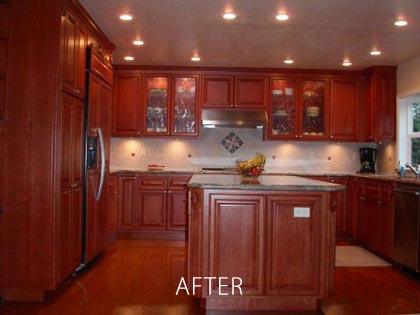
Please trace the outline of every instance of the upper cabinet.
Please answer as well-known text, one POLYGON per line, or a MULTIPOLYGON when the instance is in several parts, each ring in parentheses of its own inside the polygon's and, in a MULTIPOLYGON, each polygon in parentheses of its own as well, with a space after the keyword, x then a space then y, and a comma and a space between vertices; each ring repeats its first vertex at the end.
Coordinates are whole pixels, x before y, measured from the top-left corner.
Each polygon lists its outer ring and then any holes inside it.
POLYGON ((171 108, 171 131, 173 135, 185 136, 198 134, 198 123, 199 119, 198 100, 198 76, 175 76, 173 80, 174 89, 173 90, 173 105, 171 108))
POLYGON ((169 135, 169 94, 170 76, 159 75, 157 76, 146 76, 145 93, 144 122, 144 129, 143 131, 144 135, 169 135))
POLYGON ((211 75, 203 75, 203 82, 202 107, 212 109, 210 108, 232 109, 236 108, 243 109, 262 109, 266 108, 266 75, 259 76, 241 75, 235 76, 219 75, 215 76, 211 75))
POLYGON ((198 75, 190 75, 148 74, 142 75, 138 73, 116 73, 114 81, 113 136, 149 136, 153 137, 168 136, 186 137, 197 136, 199 128, 198 123, 200 115, 199 109, 198 94, 199 79, 198 75))
POLYGON ((140 119, 141 79, 141 75, 135 74, 117 74, 114 79, 114 97, 113 118, 112 116, 113 124, 112 132, 114 136, 133 136, 140 135, 140 119))
POLYGON ((224 108, 233 107, 233 94, 234 76, 217 75, 219 76, 208 75, 204 75, 203 78, 202 104, 202 108, 224 108))
POLYGON ((266 76, 236 76, 235 79, 235 102, 234 106, 243 109, 251 109, 266 108, 266 76))
POLYGON ((364 72, 352 71, 347 72, 343 71, 330 72, 324 71, 300 71, 272 73, 207 70, 170 70, 166 71, 146 69, 142 70, 123 67, 115 72, 113 131, 113 136, 168 137, 197 137, 200 130, 201 109, 250 110, 266 110, 268 117, 265 133, 266 139, 273 140, 368 142, 394 140, 396 120, 395 107, 395 67, 372 67, 364 72))
POLYGON ((331 95, 330 118, 330 139, 337 141, 357 141, 360 137, 360 132, 363 126, 362 121, 363 117, 361 114, 364 108, 363 94, 363 78, 353 77, 348 77, 344 78, 333 78, 331 81, 331 95))
POLYGON ((5 114, 6 80, 7 73, 8 55, 8 48, 9 28, 10 16, 11 4, 7 2, 3 3, 0 3, 0 121, 5 120, 5 114))
POLYGON ((396 68, 389 66, 374 66, 365 71, 368 86, 367 93, 366 116, 366 141, 373 141, 377 142, 388 141, 395 141, 396 137, 396 68))
POLYGON ((88 42, 88 33, 84 25, 77 19, 75 15, 68 7, 62 17, 62 29, 63 35, 62 37, 64 54, 63 55, 63 89, 67 92, 81 98, 85 97, 86 63, 86 54, 88 42))
POLYGON ((294 78, 280 77, 273 77, 270 81, 269 109, 268 113, 269 121, 267 133, 270 139, 292 139, 297 138, 299 134, 298 125, 298 112, 297 108, 298 100, 298 79, 294 78))
POLYGON ((324 79, 304 79, 302 83, 302 93, 301 122, 301 133, 299 137, 303 138, 324 139, 328 137, 328 96, 328 80, 324 79))

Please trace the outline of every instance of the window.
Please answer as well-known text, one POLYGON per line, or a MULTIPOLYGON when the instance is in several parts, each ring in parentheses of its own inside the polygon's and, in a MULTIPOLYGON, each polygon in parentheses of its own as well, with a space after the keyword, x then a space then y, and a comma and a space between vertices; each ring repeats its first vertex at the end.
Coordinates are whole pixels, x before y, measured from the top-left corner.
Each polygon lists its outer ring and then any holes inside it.
POLYGON ((407 147, 408 151, 407 156, 410 162, 414 164, 420 164, 420 103, 410 103, 408 111, 408 128, 407 147))
POLYGON ((420 94, 416 94, 398 99, 398 149, 399 165, 403 165, 407 163, 420 164, 420 94))

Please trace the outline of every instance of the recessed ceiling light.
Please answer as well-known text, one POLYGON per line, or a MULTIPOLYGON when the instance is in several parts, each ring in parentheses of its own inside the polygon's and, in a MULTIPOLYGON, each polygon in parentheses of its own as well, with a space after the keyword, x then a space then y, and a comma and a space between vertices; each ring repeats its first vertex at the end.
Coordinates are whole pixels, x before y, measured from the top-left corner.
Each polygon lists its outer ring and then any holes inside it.
POLYGON ((232 20, 236 18, 236 14, 232 12, 226 12, 223 14, 223 18, 227 20, 232 20))
POLYGON ((284 63, 287 64, 293 64, 294 62, 295 61, 289 58, 288 58, 284 60, 284 63))
POLYGON ((285 13, 280 13, 276 15, 276 19, 280 21, 285 21, 289 19, 289 16, 285 13))
POLYGON ((192 57, 191 56, 191 61, 196 62, 198 62, 202 59, 198 56, 196 55, 192 57))
POLYGON ((122 16, 121 14, 119 18, 124 21, 131 21, 133 18, 133 16, 128 14, 123 14, 122 16))
POLYGON ((135 40, 131 43, 133 43, 133 45, 140 46, 144 45, 144 41, 140 40, 135 40))
POLYGON ((408 23, 405 19, 399 18, 401 19, 397 19, 394 23, 395 26, 400 27, 406 26, 408 23))
POLYGON ((342 65, 346 67, 348 67, 352 65, 352 64, 349 58, 345 58, 343 61, 342 65))
POLYGON ((134 57, 132 56, 126 56, 125 55, 124 60, 129 61, 133 61, 134 59, 134 57))
POLYGON ((373 49, 370 53, 370 55, 375 56, 381 55, 381 51, 377 50, 378 49, 373 49))

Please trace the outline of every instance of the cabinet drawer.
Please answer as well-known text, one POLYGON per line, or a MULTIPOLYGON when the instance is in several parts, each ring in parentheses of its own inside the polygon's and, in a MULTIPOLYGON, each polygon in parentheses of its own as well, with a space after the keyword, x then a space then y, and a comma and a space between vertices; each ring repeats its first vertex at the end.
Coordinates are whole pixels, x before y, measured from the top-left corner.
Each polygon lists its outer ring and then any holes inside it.
POLYGON ((165 176, 140 176, 139 179, 139 189, 142 190, 166 190, 166 180, 165 176))
POLYGON ((380 184, 379 182, 367 181, 365 184, 364 190, 365 196, 366 198, 375 199, 380 199, 380 184))
POLYGON ((183 175, 181 176, 172 176, 168 177, 168 189, 172 191, 175 190, 179 191, 180 190, 187 190, 187 184, 189 180, 191 177, 191 175, 183 175))

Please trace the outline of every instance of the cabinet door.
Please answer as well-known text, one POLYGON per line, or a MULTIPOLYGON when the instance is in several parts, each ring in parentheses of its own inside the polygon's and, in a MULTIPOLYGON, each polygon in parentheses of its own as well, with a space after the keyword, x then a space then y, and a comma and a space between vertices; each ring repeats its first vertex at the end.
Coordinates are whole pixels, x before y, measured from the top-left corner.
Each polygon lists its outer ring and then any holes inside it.
POLYGON ((301 120, 301 137, 308 139, 324 139, 328 138, 328 80, 320 79, 308 79, 303 81, 302 85, 303 93, 302 97, 301 120))
POLYGON ((79 22, 76 26, 75 49, 74 80, 74 87, 73 92, 78 96, 83 97, 85 96, 86 68, 87 70, 86 63, 86 59, 88 40, 88 36, 87 32, 83 26, 79 22))
POLYGON ((140 134, 140 106, 141 76, 136 74, 117 74, 114 79, 114 93, 113 116, 113 123, 112 132, 114 136, 135 136, 140 134))
POLYGON ((180 230, 182 231, 186 229, 187 222, 188 200, 188 191, 172 191, 168 193, 167 223, 167 230, 180 230))
POLYGON ((63 54, 64 58, 63 63, 63 81, 64 89, 73 94, 75 83, 76 45, 77 33, 76 35, 77 24, 76 17, 67 9, 65 14, 62 19, 63 37, 63 54))
POLYGON ((339 141, 357 141, 358 137, 358 114, 362 109, 359 105, 360 97, 359 93, 360 87, 358 81, 355 79, 333 79, 331 82, 331 95, 330 118, 330 138, 339 141))
POLYGON ((137 226, 136 222, 137 202, 137 177, 133 176, 119 176, 118 181, 118 230, 134 230, 137 226))
POLYGON ((64 65, 63 79, 64 89, 68 92, 80 97, 84 97, 85 93, 86 63, 86 52, 88 40, 87 32, 84 28, 80 21, 78 21, 73 13, 67 9, 62 21, 63 33, 63 47, 64 65))
MULTIPOLYGON (((263 262, 257 257, 263 257, 264 221, 264 196, 212 195, 209 203, 210 207, 210 276, 239 277, 244 281, 242 286, 244 295, 258 295, 263 293, 263 262)), ((214 284, 212 291, 216 294, 219 288, 214 284)), ((226 290, 232 290, 229 286, 226 290)))
POLYGON ((203 108, 228 108, 233 107, 233 76, 214 76, 204 75, 203 78, 202 104, 203 108))
POLYGON ((396 136, 396 81, 395 72, 393 71, 389 73, 383 73, 378 77, 377 88, 377 104, 376 108, 377 112, 377 129, 376 140, 379 141, 395 140, 396 136))
POLYGON ((145 93, 144 126, 143 134, 148 135, 153 135, 157 136, 162 135, 170 135, 169 124, 170 117, 169 114, 169 106, 170 92, 169 87, 170 77, 165 75, 161 76, 147 76, 145 81, 146 87, 145 93))
MULTIPOLYGON (((336 192, 336 232, 337 236, 342 236, 346 235, 348 231, 347 228, 347 220, 348 216, 347 205, 347 189, 343 191, 336 192)), ((347 179, 334 178, 329 180, 330 182, 343 185, 347 187, 348 183, 347 179)))
POLYGON ((393 248, 394 222, 394 204, 393 189, 392 185, 390 185, 385 187, 381 187, 381 194, 380 213, 381 217, 380 224, 381 224, 380 239, 381 252, 385 257, 392 258, 393 248))
POLYGON ((165 230, 166 200, 167 195, 165 191, 139 191, 139 203, 138 212, 139 210, 138 229, 141 230, 153 230, 158 231, 165 230))
POLYGON ((363 220, 364 218, 365 237, 364 242, 370 249, 374 251, 378 251, 380 244, 380 213, 381 209, 379 205, 379 200, 368 197, 366 197, 365 204, 364 215, 363 220))
POLYGON ((265 274, 268 276, 266 280, 266 291, 268 295, 316 295, 319 293, 320 273, 320 264, 321 242, 323 242, 321 232, 321 207, 322 197, 314 195, 310 196, 294 195, 289 195, 282 197, 268 197, 267 206, 267 253, 266 266, 267 270, 265 274), (309 217, 294 217, 294 207, 302 207, 309 208, 309 217), (288 267, 293 265, 293 269, 288 267))
POLYGON ((268 135, 269 139, 293 139, 298 137, 298 114, 297 109, 298 83, 296 79, 271 78, 270 83, 269 123, 268 130, 268 135))
POLYGON ((266 100, 266 78, 263 76, 251 76, 247 77, 243 76, 237 76, 235 79, 235 107, 246 109, 263 109, 267 107, 266 100))
POLYGON ((181 77, 175 76, 174 81, 172 115, 172 126, 171 131, 173 135, 186 136, 194 136, 198 135, 198 120, 199 122, 198 97, 197 89, 198 83, 198 76, 185 76, 181 77))
POLYGON ((61 135, 62 154, 61 161, 61 210, 59 215, 60 221, 60 268, 62 277, 65 277, 77 268, 81 261, 82 217, 82 174, 83 156, 82 151, 83 147, 84 113, 84 107, 81 100, 63 93, 62 104, 61 135))

